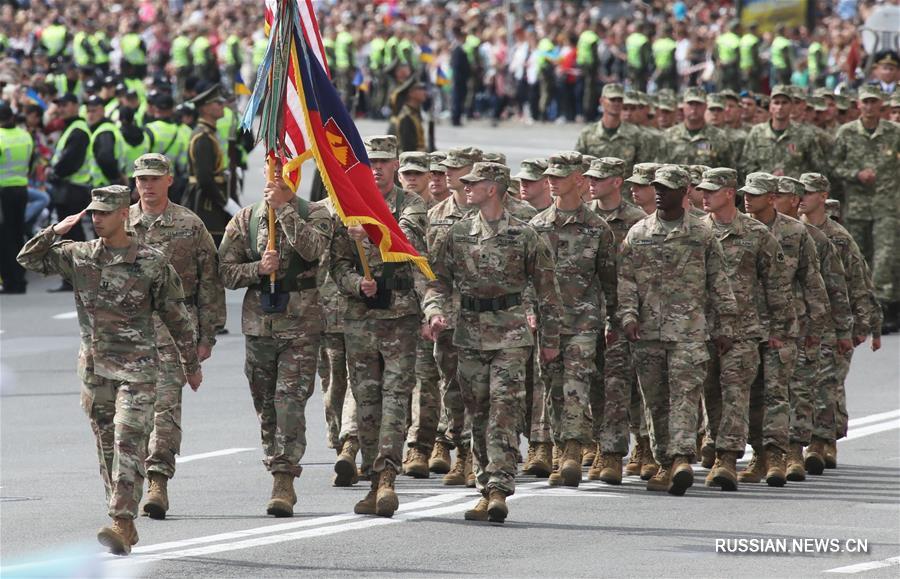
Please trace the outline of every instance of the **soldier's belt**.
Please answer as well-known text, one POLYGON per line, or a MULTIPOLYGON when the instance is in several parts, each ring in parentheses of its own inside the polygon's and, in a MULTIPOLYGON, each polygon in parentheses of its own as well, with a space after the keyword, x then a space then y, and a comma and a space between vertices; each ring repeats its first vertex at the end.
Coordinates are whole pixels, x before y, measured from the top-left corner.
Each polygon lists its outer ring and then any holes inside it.
MULTIPOLYGON (((281 292, 291 292, 304 291, 316 288, 317 286, 315 277, 306 277, 298 280, 294 279, 282 279, 276 281, 276 293, 281 292)), ((249 287, 265 293, 270 293, 270 284, 267 280, 259 284, 255 284, 249 287)))
POLYGON ((461 294, 461 307, 466 310, 476 312, 491 312, 505 310, 522 303, 522 297, 521 293, 514 293, 492 298, 478 298, 461 294))

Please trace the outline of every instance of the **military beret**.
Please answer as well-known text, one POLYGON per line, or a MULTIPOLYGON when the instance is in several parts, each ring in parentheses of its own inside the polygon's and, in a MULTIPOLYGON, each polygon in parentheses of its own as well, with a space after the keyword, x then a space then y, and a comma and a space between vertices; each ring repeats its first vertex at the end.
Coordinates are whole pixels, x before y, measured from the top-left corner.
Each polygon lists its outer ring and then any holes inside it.
POLYGON ((425 173, 430 171, 430 162, 428 153, 415 151, 408 151, 410 152, 405 152, 400 155, 400 163, 399 172, 413 171, 425 173))
POLYGON ((826 192, 830 191, 830 183, 826 176, 820 173, 805 173, 800 176, 799 180, 806 192, 814 193, 817 192, 826 192))
POLYGON ((777 191, 778 187, 777 177, 768 173, 762 172, 755 172, 747 175, 744 186, 738 192, 754 195, 763 195, 777 191))
POLYGON ((392 135, 381 135, 368 137, 364 139, 365 148, 369 159, 381 159, 390 160, 397 159, 398 150, 398 145, 397 138, 392 135))
POLYGON ((778 177, 778 184, 777 193, 781 194, 800 195, 804 194, 804 186, 800 181, 791 177, 783 176, 778 177))
POLYGON ((460 181, 467 183, 474 183, 482 181, 491 181, 499 183, 503 186, 504 191, 507 187, 510 179, 509 168, 502 164, 493 162, 475 162, 470 173, 460 178, 460 181))
POLYGON ((566 177, 576 172, 582 172, 582 154, 575 151, 568 151, 553 155, 549 158, 548 167, 544 172, 544 176, 566 177))
POLYGON ((109 186, 91 190, 91 201, 86 208, 86 211, 100 211, 109 212, 129 206, 131 199, 131 188, 120 185, 111 185, 109 186))
POLYGON ((687 171, 680 166, 676 165, 663 165, 656 170, 652 184, 654 185, 658 184, 673 189, 679 189, 686 188, 690 182, 690 177, 687 171))
POLYGON ((454 148, 449 150, 446 157, 441 164, 449 168, 460 168, 473 165, 473 164, 482 160, 483 156, 483 151, 475 147, 462 147, 460 148, 454 148))
POLYGON ((627 179, 625 181, 632 184, 641 185, 649 185, 654 178, 655 172, 662 165, 658 163, 642 163, 634 165, 632 175, 627 179))
POLYGON ((151 153, 142 155, 135 160, 133 164, 133 177, 150 176, 162 176, 169 175, 171 164, 169 160, 165 155, 157 153, 151 153))
POLYGON ((544 178, 543 174, 549 165, 547 159, 536 158, 532 159, 525 159, 520 165, 520 170, 514 177, 521 180, 532 181, 537 181, 544 178))
POLYGON ((696 188, 709 191, 717 191, 723 188, 735 188, 737 185, 737 173, 734 169, 728 168, 721 167, 710 169, 703 174, 702 182, 696 188))
POLYGON ((599 179, 604 179, 612 177, 623 177, 626 165, 625 161, 621 159, 613 157, 603 157, 603 158, 592 160, 589 170, 584 173, 585 176, 591 177, 599 179))

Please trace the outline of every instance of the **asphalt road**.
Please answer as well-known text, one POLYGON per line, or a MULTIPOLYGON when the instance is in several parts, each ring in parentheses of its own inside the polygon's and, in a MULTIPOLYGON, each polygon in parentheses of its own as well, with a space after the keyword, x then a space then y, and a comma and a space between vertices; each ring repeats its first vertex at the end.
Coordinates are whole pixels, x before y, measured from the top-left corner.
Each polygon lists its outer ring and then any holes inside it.
MULTIPOLYGON (((235 577, 368 575, 517 577, 522 576, 816 576, 828 572, 896 578, 900 560, 900 337, 887 336, 879 353, 858 348, 847 386, 851 424, 849 437, 839 444, 839 468, 803 483, 791 483, 780 489, 748 484, 729 494, 702 486, 703 469, 697 469, 696 484, 683 498, 647 492, 636 477, 615 488, 591 481, 576 489, 549 488, 545 482, 522 475, 505 526, 465 522, 461 513, 477 500, 471 490, 442 487, 438 478, 418 481, 400 476, 401 511, 392 519, 353 516, 352 505, 364 495, 367 483, 341 489, 330 487, 334 451, 325 448, 323 400, 317 391, 306 409, 309 445, 297 487, 299 498, 293 519, 274 519, 264 515, 272 480, 262 467, 258 429, 243 371, 243 339, 240 333, 240 292, 228 292, 229 335, 223 336, 204 368, 205 382, 198 393, 185 390, 183 456, 176 476, 170 483, 171 510, 166 521, 138 520, 140 543, 127 560, 103 554, 93 535, 108 520, 92 435, 79 403, 79 383, 75 372, 78 338, 72 296, 45 293, 57 280, 32 277, 28 295, 0 297, 0 574, 4 576, 100 576, 235 577), (717 552, 717 543, 745 553, 717 552)), ((498 129, 483 126, 459 129, 439 128, 438 144, 442 149, 467 143, 506 153, 514 169, 522 159, 568 149, 574 144, 578 128, 567 126, 514 126, 498 129)), ((254 156, 245 202, 259 199, 262 171, 259 153, 254 156)), ((380 133, 384 124, 360 123, 363 136, 380 133)))

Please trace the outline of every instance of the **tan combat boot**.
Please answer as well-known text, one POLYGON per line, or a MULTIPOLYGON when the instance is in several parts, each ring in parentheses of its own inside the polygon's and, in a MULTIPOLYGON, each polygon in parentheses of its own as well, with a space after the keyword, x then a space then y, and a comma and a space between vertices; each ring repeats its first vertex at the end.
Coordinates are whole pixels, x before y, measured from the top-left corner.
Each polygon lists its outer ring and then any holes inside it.
POLYGON ((736 467, 737 453, 730 451, 717 451, 717 456, 715 465, 711 472, 713 479, 713 485, 718 486, 725 491, 737 491, 737 478, 736 467))
POLYGON ((582 466, 587 467, 592 466, 598 453, 599 453, 598 447, 595 443, 591 445, 583 446, 582 451, 582 466))
POLYGON ((403 468, 405 474, 414 478, 422 479, 429 478, 429 469, 428 458, 424 452, 418 447, 413 447, 408 450, 407 455, 407 459, 404 463, 403 468))
POLYGON ((701 445, 700 452, 701 466, 708 469, 712 469, 716 459, 716 450, 714 444, 705 443, 701 445))
POLYGON ((465 511, 464 516, 464 520, 475 521, 487 521, 489 517, 488 513, 489 503, 489 499, 483 495, 479 500, 474 508, 465 511))
POLYGON ((354 508, 354 513, 361 515, 372 515, 376 514, 377 493, 379 486, 377 472, 371 478, 370 489, 365 497, 357 503, 354 508))
POLYGON ((356 457, 359 451, 359 445, 357 437, 348 437, 343 443, 336 462, 334 466, 334 470, 336 474, 333 481, 333 485, 338 487, 351 486, 359 480, 356 462, 356 457))
POLYGON ((627 476, 639 476, 641 473, 643 452, 642 441, 641 437, 638 437, 629 457, 629 459, 624 468, 624 474, 627 476))
POLYGON ((752 457, 748 464, 738 475, 738 481, 749 483, 757 483, 761 482, 766 472, 767 468, 766 460, 764 452, 761 448, 754 448, 752 457))
POLYGON ((766 472, 766 482, 769 486, 778 487, 783 487, 786 483, 786 454, 780 449, 772 445, 768 445, 765 450, 766 462, 768 468, 766 472))
POLYGON ((649 437, 645 437, 642 445, 643 455, 641 460, 642 464, 640 475, 642 480, 648 480, 654 476, 659 468, 659 465, 656 461, 653 456, 652 448, 649 437))
POLYGON ((582 446, 578 441, 570 439, 566 441, 559 471, 560 475, 565 486, 576 487, 579 485, 582 475, 582 446))
POLYGON ((143 506, 143 510, 151 519, 164 520, 169 507, 169 503, 167 493, 167 487, 168 477, 161 473, 151 471, 148 475, 148 489, 146 502, 143 506))
POLYGON ((691 466, 691 458, 683 455, 676 455, 673 460, 671 480, 671 484, 668 490, 669 494, 676 496, 683 496, 688 488, 693 485, 694 472, 691 466))
POLYGON ((466 484, 466 467, 469 460, 470 451, 470 447, 461 445, 457 447, 457 453, 456 460, 451 469, 442 479, 442 484, 449 486, 462 486, 466 484))
POLYGON ((534 456, 538 443, 534 443, 529 441, 527 453, 522 469, 523 474, 532 474, 532 469, 534 458, 534 456))
POLYGON ((428 464, 429 470, 437 474, 446 474, 451 469, 451 461, 450 450, 447 444, 442 441, 436 441, 428 464))
POLYGON ((267 514, 277 517, 293 517, 293 505, 296 504, 296 496, 293 486, 294 474, 283 472, 273 472, 273 488, 271 498, 267 505, 267 514))
POLYGON ((811 442, 806 449, 805 462, 805 470, 812 475, 819 475, 823 474, 825 467, 825 462, 824 458, 825 452, 825 441, 819 438, 813 437, 811 442))
POLYGON ((720 460, 717 456, 712 466, 709 470, 704 480, 704 485, 708 487, 713 487, 718 486, 714 480, 714 471, 721 467, 720 460))
POLYGON ((476 488, 476 477, 474 471, 474 453, 470 451, 468 455, 467 460, 465 464, 465 484, 467 488, 476 488))
POLYGON ((531 474, 539 478, 545 478, 551 475, 552 469, 552 443, 537 443, 532 463, 531 474))
POLYGON ((786 461, 786 480, 794 482, 800 482, 805 480, 806 473, 806 469, 804 465, 803 446, 801 443, 795 443, 791 442, 786 461))
POLYGON ((392 468, 386 468, 380 472, 376 498, 376 515, 390 518, 399 507, 399 501, 394 488, 395 483, 396 473, 392 468))
POLYGON ((670 467, 663 465, 659 465, 655 474, 647 482, 646 491, 667 492, 671 484, 671 474, 670 467))
POLYGON ((615 453, 602 453, 598 455, 600 459, 599 465, 599 480, 607 484, 618 485, 622 483, 622 455, 615 453))
POLYGON ((129 517, 119 517, 113 519, 111 526, 101 528, 97 534, 97 538, 100 543, 109 549, 109 552, 115 555, 126 555, 130 554, 132 546, 137 543, 138 538, 133 519, 129 517))
POLYGON ((494 489, 489 491, 488 516, 490 522, 503 523, 508 515, 508 508, 506 502, 506 494, 499 490, 494 489))
POLYGON ((826 443, 825 447, 824 462, 827 469, 837 469, 837 450, 836 441, 833 441, 826 443))

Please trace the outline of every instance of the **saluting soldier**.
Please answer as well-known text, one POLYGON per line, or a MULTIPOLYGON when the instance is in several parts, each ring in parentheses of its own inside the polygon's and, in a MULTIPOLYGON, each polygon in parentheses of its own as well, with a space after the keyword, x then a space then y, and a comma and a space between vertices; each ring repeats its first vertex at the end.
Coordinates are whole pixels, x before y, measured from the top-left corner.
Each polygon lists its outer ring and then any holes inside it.
POLYGON ((221 94, 219 85, 215 85, 190 100, 194 106, 199 118, 191 137, 188 149, 188 186, 185 194, 186 206, 199 216, 212 236, 218 247, 221 243, 230 215, 225 208, 229 201, 227 189, 227 156, 220 146, 217 134, 216 121, 223 117, 226 100, 221 94))

